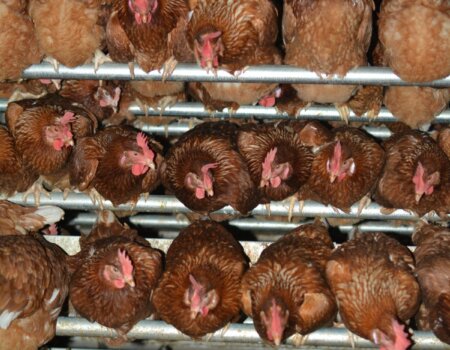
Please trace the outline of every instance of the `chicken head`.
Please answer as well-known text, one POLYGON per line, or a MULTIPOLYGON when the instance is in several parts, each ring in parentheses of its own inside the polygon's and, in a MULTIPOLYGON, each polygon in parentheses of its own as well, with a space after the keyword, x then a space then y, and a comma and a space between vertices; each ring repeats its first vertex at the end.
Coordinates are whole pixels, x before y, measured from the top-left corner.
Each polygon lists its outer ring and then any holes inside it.
POLYGON ((214 309, 217 306, 219 299, 218 295, 215 289, 206 292, 206 288, 196 280, 192 274, 189 275, 190 287, 186 291, 184 297, 184 301, 185 305, 190 307, 191 319, 195 319, 199 313, 203 317, 207 316, 210 310, 214 309))
POLYGON ((147 141, 147 137, 141 132, 137 134, 136 141, 138 146, 142 152, 138 152, 133 150, 124 151, 122 156, 120 160, 120 164, 125 167, 131 167, 131 171, 133 175, 138 176, 145 174, 149 168, 155 170, 154 157, 154 153, 148 146, 147 141))
POLYGON ((380 350, 406 350, 412 342, 408 338, 408 334, 404 330, 404 326, 400 324, 395 318, 392 322, 392 330, 395 336, 395 340, 392 339, 387 335, 378 329, 372 330, 372 336, 374 343, 380 346, 380 350))
POLYGON ((426 174, 425 169, 421 162, 419 161, 416 168, 415 173, 412 180, 415 186, 415 200, 417 204, 424 194, 428 195, 432 194, 434 190, 434 186, 440 184, 440 175, 439 171, 437 171, 428 176, 426 174))
POLYGON ((195 194, 196 198, 201 199, 205 198, 205 192, 207 196, 214 196, 213 185, 213 181, 211 172, 209 170, 217 167, 218 163, 210 163, 201 167, 201 178, 196 173, 190 172, 186 175, 185 179, 185 183, 188 188, 195 190, 195 194))
POLYGON ((105 264, 103 272, 103 276, 108 283, 112 284, 113 287, 117 289, 123 289, 127 283, 131 288, 135 288, 135 283, 133 273, 134 268, 130 258, 125 250, 118 249, 117 255, 115 259, 113 264, 105 264))
POLYGON ((113 110, 115 114, 117 112, 117 108, 121 93, 121 91, 120 87, 116 87, 114 91, 114 96, 111 95, 108 90, 100 86, 95 94, 95 98, 98 102, 101 108, 102 107, 106 107, 110 106, 113 110))
POLYGON ((260 314, 261 319, 266 329, 267 339, 273 342, 277 346, 279 346, 283 338, 284 331, 289 317, 289 312, 284 306, 279 304, 273 297, 270 303, 266 303, 266 307, 265 310, 261 311, 260 314))
POLYGON ((222 42, 221 36, 223 32, 217 31, 213 32, 208 32, 201 34, 195 39, 194 44, 194 53, 197 61, 201 67, 206 69, 207 71, 211 70, 213 71, 218 68, 219 64, 219 56, 222 56, 224 48, 222 42))
POLYGON ((291 176, 293 169, 289 162, 278 164, 275 159, 277 152, 277 147, 275 147, 268 152, 262 165, 262 173, 261 178, 260 187, 271 186, 275 188, 279 187, 282 181, 287 179, 291 176))
POLYGON ((342 145, 341 145, 340 141, 337 141, 334 147, 332 157, 327 161, 326 165, 327 171, 330 176, 330 183, 334 183, 337 178, 338 182, 344 180, 348 176, 354 175, 355 170, 355 166, 354 159, 350 157, 351 158, 345 158, 342 145))
POLYGON ((130 9, 134 15, 135 21, 138 25, 144 23, 144 24, 151 23, 154 14, 158 6, 158 0, 128 0, 128 5, 130 9))
POLYGON ((73 135, 70 130, 69 124, 75 120, 74 113, 67 111, 62 118, 59 119, 56 124, 46 126, 44 130, 45 134, 46 141, 53 146, 54 149, 58 151, 62 150, 65 147, 74 146, 73 135))

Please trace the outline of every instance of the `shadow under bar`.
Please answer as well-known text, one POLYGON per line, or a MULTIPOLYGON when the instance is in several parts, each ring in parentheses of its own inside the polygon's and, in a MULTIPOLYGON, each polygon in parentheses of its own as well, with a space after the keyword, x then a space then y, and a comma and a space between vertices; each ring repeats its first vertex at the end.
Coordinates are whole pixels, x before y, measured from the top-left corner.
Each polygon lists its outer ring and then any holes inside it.
MULTIPOLYGON (((403 81, 389 68, 383 67, 360 67, 350 70, 345 77, 332 76, 321 78, 315 73, 298 67, 283 65, 268 65, 252 66, 237 77, 223 70, 218 70, 216 75, 207 72, 196 64, 179 63, 167 81, 247 82, 288 83, 333 84, 396 85, 406 85, 444 87, 450 86, 450 76, 443 79, 425 83, 411 83, 403 81)), ((81 79, 114 80, 131 80, 128 64, 112 63, 105 63, 95 72, 93 63, 72 68, 61 66, 57 72, 50 63, 42 63, 28 67, 23 71, 22 78, 27 79, 81 79)), ((154 70, 146 73, 136 65, 135 70, 135 80, 149 80, 158 81, 162 80, 162 71, 154 70)))

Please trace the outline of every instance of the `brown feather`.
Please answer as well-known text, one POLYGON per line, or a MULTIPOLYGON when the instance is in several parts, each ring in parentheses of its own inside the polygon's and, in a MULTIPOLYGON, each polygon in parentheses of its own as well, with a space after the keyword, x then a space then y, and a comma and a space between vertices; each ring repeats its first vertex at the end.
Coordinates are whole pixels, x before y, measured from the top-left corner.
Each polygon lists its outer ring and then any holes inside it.
POLYGON ((232 235, 219 224, 211 221, 196 221, 188 227, 182 230, 169 248, 166 258, 166 270, 153 296, 153 302, 159 314, 163 320, 173 325, 182 332, 192 337, 200 337, 208 333, 212 333, 238 317, 240 312, 240 285, 241 279, 247 267, 247 259, 242 248, 232 235), (184 295, 190 284, 189 278, 190 274, 208 290, 215 289, 219 297, 218 305, 209 311, 206 316, 199 315, 193 320, 191 319, 190 308, 183 303, 184 295))

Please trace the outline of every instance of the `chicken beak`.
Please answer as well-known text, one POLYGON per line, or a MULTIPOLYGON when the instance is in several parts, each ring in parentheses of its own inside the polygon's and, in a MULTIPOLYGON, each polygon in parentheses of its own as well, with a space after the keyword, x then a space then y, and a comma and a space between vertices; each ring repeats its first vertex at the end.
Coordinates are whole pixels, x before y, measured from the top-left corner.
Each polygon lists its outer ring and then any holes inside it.
POLYGON ((415 199, 416 203, 420 203, 419 202, 423 195, 423 193, 416 193, 415 195, 415 199))
POLYGON ((125 281, 131 288, 134 288, 135 287, 135 283, 133 277, 127 277, 126 276, 125 281))
POLYGON ((142 23, 146 24, 148 19, 148 18, 147 14, 141 14, 141 17, 142 23))
POLYGON ((67 141, 66 144, 67 147, 72 146, 74 146, 74 142, 73 139, 71 139, 67 141))
POLYGON ((330 174, 330 183, 334 183, 335 179, 336 181, 337 175, 333 174, 330 174))
POLYGON ((195 320, 197 316, 199 313, 199 311, 195 310, 191 310, 190 314, 191 320, 195 320))
POLYGON ((274 337, 273 341, 275 346, 277 347, 280 346, 281 342, 281 337, 277 336, 278 337, 274 337))
POLYGON ((206 188, 207 196, 208 196, 212 197, 214 194, 214 193, 212 188, 208 188, 207 190, 206 188))

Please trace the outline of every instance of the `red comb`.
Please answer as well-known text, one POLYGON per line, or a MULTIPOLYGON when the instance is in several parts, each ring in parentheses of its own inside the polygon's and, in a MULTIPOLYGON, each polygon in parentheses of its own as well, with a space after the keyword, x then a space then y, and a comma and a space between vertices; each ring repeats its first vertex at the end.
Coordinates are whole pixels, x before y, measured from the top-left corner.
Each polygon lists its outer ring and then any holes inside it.
POLYGON ((263 170, 262 171, 262 177, 267 177, 270 175, 271 165, 273 162, 275 158, 277 151, 277 147, 275 147, 269 151, 266 156, 262 165, 263 170))
POLYGON ((210 168, 211 169, 216 168, 218 165, 218 163, 209 163, 211 164, 207 164, 203 166, 202 165, 201 172, 204 174, 206 174, 210 168))
POLYGON ((121 89, 120 87, 116 87, 114 91, 113 104, 115 106, 117 106, 121 95, 121 89))
POLYGON ((282 321, 280 313, 280 308, 276 303, 274 299, 272 299, 272 305, 270 309, 271 313, 271 319, 272 323, 271 326, 272 332, 274 329, 276 333, 281 334, 283 330, 282 321))
POLYGON ((195 280, 194 276, 190 274, 189 275, 189 279, 192 285, 193 289, 198 291, 204 288, 203 287, 203 286, 195 280))
POLYGON ((404 331, 404 326, 394 319, 392 322, 392 326, 395 336, 395 341, 394 346, 395 350, 405 350, 411 345, 411 341, 407 338, 409 334, 404 331))
POLYGON ((64 116, 59 119, 60 124, 65 125, 66 125, 76 120, 75 116, 74 118, 74 113, 69 111, 66 111, 64 115, 64 116))
POLYGON ((121 265, 124 276, 131 276, 133 271, 133 266, 131 260, 127 254, 128 253, 124 250, 119 249, 118 251, 118 255, 119 261, 121 265))
POLYGON ((342 153, 342 149, 340 141, 338 140, 334 148, 334 152, 333 157, 334 158, 337 160, 341 158, 342 153))
POLYGON ((152 160, 154 158, 154 154, 150 149, 148 146, 147 141, 148 140, 144 133, 140 132, 137 135, 136 142, 137 140, 137 145, 141 148, 143 152, 146 157, 152 160))
POLYGON ((45 231, 44 229, 44 234, 52 235, 56 235, 58 234, 58 230, 57 227, 55 223, 51 224, 45 231))
POLYGON ((417 188, 422 189, 426 186, 425 185, 423 178, 424 174, 424 168, 420 161, 419 161, 414 175, 412 180, 414 184, 415 184, 417 188))
POLYGON ((202 35, 202 39, 204 40, 208 40, 208 41, 212 39, 218 38, 222 33, 221 31, 216 31, 218 32, 209 33, 202 35))

